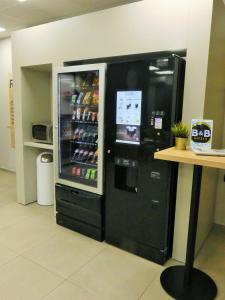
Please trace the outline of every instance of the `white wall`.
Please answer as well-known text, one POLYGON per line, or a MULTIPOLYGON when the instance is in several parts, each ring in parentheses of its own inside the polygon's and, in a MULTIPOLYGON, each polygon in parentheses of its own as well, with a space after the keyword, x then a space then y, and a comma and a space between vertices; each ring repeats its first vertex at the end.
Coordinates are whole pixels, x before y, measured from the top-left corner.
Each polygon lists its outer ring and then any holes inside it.
MULTIPOLYGON (((216 199, 215 218, 215 223, 221 225, 225 226, 225 184, 224 180, 225 178, 225 174, 224 170, 220 170, 219 173, 218 178, 217 195, 216 199)), ((223 131, 224 135, 222 147, 225 148, 225 120, 224 118, 224 122, 223 131)), ((224 92, 224 102, 225 100, 225 90, 224 92)), ((225 87, 225 83, 224 81, 224 85, 225 87)))
MULTIPOLYGON (((214 8, 215 12, 213 18, 213 33, 212 37, 213 41, 213 46, 211 50, 212 53, 211 58, 211 74, 213 77, 211 89, 209 92, 211 97, 214 97, 214 102, 218 108, 216 112, 218 117, 221 113, 219 110, 225 102, 225 58, 224 60, 225 54, 225 6, 222 2, 217 0, 215 3, 214 8)), ((225 174, 224 170, 220 170, 218 178, 217 195, 216 202, 215 219, 215 223, 225 226, 225 185, 224 178, 225 174)), ((218 144, 219 147, 225 148, 225 117, 223 121, 218 124, 218 134, 223 134, 223 139, 222 143, 218 144)))
POLYGON ((25 66, 42 64, 51 62, 55 62, 113 56, 166 50, 183 49, 187 47, 188 16, 189 0, 146 0, 85 15, 58 21, 18 31, 12 35, 14 45, 16 45, 13 50, 15 63, 25 66), (23 46, 29 45, 27 51, 23 46))
POLYGON ((11 148, 10 134, 10 130, 7 126, 9 125, 9 98, 8 100, 9 92, 9 85, 8 87, 9 74, 12 73, 12 68, 11 45, 11 39, 4 39, 0 41, 0 143, 1 147, 0 152, 0 168, 2 168, 10 170, 15 171, 15 150, 11 148))
MULTIPOLYGON (((207 83, 209 49, 210 43, 211 27, 213 7, 213 0, 190 0, 189 23, 189 29, 188 33, 186 69, 184 94, 183 119, 187 124, 191 124, 191 119, 204 117, 205 98, 207 83)), ((183 262, 186 246, 186 239, 187 235, 191 193, 193 167, 182 164, 180 164, 179 171, 178 189, 177 198, 175 224, 173 257, 183 262)), ((212 169, 207 168, 203 168, 202 182, 198 224, 196 247, 197 252, 201 246, 212 227, 214 210, 212 212, 213 203, 215 203, 215 194, 216 182, 208 186, 203 184, 212 176, 212 169)))
MULTIPOLYGON (((214 218, 215 223, 221 225, 225 226, 225 180, 225 174, 224 170, 220 170, 219 173, 218 177, 218 181, 216 199, 215 216, 215 220, 214 218)), ((224 120, 224 125, 222 129, 223 135, 224 133, 223 139, 222 148, 225 149, 225 117, 224 120)), ((223 97, 225 103, 225 87, 223 91, 223 97)), ((225 80, 224 82, 224 88, 225 86, 225 80)))

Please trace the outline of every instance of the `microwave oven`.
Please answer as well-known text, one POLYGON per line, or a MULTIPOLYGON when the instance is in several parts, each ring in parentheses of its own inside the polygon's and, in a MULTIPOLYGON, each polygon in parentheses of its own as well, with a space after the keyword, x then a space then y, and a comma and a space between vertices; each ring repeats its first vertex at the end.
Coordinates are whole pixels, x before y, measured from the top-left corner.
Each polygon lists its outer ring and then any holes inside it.
POLYGON ((39 122, 32 124, 32 138, 34 142, 36 142, 52 144, 53 140, 53 130, 52 125, 51 123, 39 122))

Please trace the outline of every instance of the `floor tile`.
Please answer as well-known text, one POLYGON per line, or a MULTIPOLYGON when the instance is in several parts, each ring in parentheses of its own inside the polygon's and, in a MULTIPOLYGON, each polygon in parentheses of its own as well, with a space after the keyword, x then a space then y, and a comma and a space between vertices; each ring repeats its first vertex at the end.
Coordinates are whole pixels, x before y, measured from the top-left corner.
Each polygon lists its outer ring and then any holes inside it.
POLYGON ((136 300, 153 280, 157 274, 160 266, 124 251, 118 249, 110 246, 107 246, 104 250, 78 272, 74 274, 68 279, 81 287, 86 288, 94 292, 98 295, 107 300, 126 300, 124 299, 130 300, 134 299, 136 300))
POLYGON ((60 284, 64 279, 60 277, 47 271, 36 264, 30 261, 20 257, 21 258, 17 258, 1 267, 0 268, 0 300, 39 300, 48 294, 60 284))
POLYGON ((0 170, 0 207, 11 203, 16 203, 17 198, 16 189, 16 178, 15 173, 6 171, 1 169, 0 170))
POLYGON ((19 204, 15 203, 8 203, 8 205, 4 205, 4 210, 1 205, 0 208, 0 230, 9 226, 17 223, 23 220, 27 217, 27 214, 25 210, 19 204))
POLYGON ((27 216, 31 216, 34 217, 43 215, 44 216, 48 218, 49 221, 50 219, 55 222, 54 207, 52 206, 43 206, 36 203, 38 202, 34 202, 24 206, 25 205, 19 204, 23 209, 26 213, 27 216))
POLYGON ((36 247, 33 248, 27 252, 24 253, 23 256, 28 257, 39 264, 52 271, 66 278, 73 273, 78 270, 84 265, 91 259, 97 255, 106 245, 72 231, 63 228, 52 237, 52 238, 36 247))
MULTIPOLYGON (((164 291, 161 286, 159 277, 162 271, 162 267, 104 243, 99 243, 84 236, 56 225, 53 206, 47 207, 34 203, 24 206, 16 202, 16 178, 14 173, 0 170, 0 300, 34 300, 38 299, 57 300, 124 300, 128 299, 151 300, 167 300, 171 299, 164 291), (68 276, 68 280, 64 280, 68 276)), ((213 229, 195 261, 195 266, 209 274, 215 281, 218 287, 218 295, 216 300, 225 300, 225 231, 217 226, 213 229)), ((180 263, 170 259, 164 267, 180 263)))
POLYGON ((15 172, 8 171, 6 170, 0 169, 0 177, 1 187, 5 185, 6 184, 8 184, 14 186, 16 183, 16 176, 15 172))
POLYGON ((195 264, 196 267, 205 272, 214 280, 217 286, 218 290, 218 297, 215 299, 225 299, 225 233, 221 230, 214 228, 205 243, 196 259, 195 264))
POLYGON ((44 300, 100 300, 97 296, 90 292, 80 288, 81 287, 76 286, 73 284, 69 282, 65 281, 58 287, 46 297, 45 296, 44 300))
POLYGON ((58 230, 60 230, 59 226, 53 220, 49 220, 45 215, 39 215, 41 216, 28 217, 15 224, 0 230, 0 243, 4 245, 19 254, 20 254, 45 241, 52 237, 58 230))
POLYGON ((160 271, 158 273, 156 277, 152 283, 149 286, 140 298, 140 300, 172 300, 173 298, 168 295, 163 289, 160 282, 160 278, 161 272, 162 272, 164 268, 162 267, 160 271))
POLYGON ((169 267, 177 265, 184 265, 184 264, 173 259, 169 259, 165 264, 164 267, 169 267))
POLYGON ((8 248, 3 245, 0 244, 0 266, 1 266, 15 258, 17 255, 16 253, 12 251, 8 248))
POLYGON ((0 169, 0 204, 2 200, 6 199, 6 198, 5 195, 7 195, 10 197, 6 200, 11 200, 11 199, 15 200, 16 198, 16 176, 14 172, 11 172, 0 169), (14 198, 11 197, 13 196, 14 198))
POLYGON ((11 187, 7 187, 6 189, 4 186, 4 189, 0 188, 0 204, 4 204, 14 202, 12 203, 16 203, 17 199, 16 191, 15 189, 11 189, 11 187))

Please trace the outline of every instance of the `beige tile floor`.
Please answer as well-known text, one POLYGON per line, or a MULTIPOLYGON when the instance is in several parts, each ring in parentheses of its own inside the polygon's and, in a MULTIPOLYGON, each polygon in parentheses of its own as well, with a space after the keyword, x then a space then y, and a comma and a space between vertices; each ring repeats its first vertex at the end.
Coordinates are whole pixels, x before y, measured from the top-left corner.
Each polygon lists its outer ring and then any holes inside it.
MULTIPOLYGON (((0 300, 34 300, 38 299, 55 300, 156 300, 172 299, 162 290, 159 280, 163 267, 111 246, 91 239, 56 225, 52 207, 42 207, 36 204, 24 206, 16 203, 15 177, 13 173, 0 170, 0 300)), ((215 227, 197 258, 196 265, 204 270, 214 278, 218 286, 219 292, 217 299, 225 300, 225 232, 215 227)), ((171 260, 168 264, 174 264, 171 260)))

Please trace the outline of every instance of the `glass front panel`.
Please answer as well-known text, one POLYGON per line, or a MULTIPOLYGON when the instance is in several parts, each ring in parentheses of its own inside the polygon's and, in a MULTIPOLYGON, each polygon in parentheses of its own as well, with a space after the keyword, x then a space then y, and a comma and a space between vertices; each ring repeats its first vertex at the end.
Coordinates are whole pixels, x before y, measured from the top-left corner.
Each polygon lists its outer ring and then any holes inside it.
POLYGON ((84 71, 80 72, 59 74, 59 138, 59 178, 65 179, 95 187, 97 187, 98 144, 98 115, 99 93, 99 71, 84 71))

